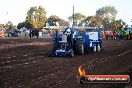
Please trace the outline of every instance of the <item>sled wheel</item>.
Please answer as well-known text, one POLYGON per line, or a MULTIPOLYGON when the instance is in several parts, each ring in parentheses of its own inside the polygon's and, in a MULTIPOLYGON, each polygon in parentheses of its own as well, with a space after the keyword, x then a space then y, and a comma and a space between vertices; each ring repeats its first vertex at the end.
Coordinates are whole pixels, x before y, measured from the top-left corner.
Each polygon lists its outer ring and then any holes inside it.
POLYGON ((70 52, 70 57, 74 57, 74 51, 72 49, 70 52))

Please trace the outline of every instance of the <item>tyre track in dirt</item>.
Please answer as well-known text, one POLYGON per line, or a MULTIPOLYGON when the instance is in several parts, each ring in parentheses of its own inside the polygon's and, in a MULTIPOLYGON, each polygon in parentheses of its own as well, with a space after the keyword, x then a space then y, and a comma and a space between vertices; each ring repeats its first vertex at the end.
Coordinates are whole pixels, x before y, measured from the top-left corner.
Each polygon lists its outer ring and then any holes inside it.
MULTIPOLYGON (((19 65, 15 67, 19 69, 12 70, 12 75, 7 74, 4 78, 7 82, 9 80, 8 84, 9 85, 5 84, 7 87, 10 86, 15 87, 15 82, 11 84, 10 81, 13 80, 18 80, 21 82, 19 83, 18 83, 17 87, 34 88, 71 88, 78 88, 79 86, 77 85, 75 77, 76 73, 76 69, 77 69, 79 65, 83 65, 85 69, 89 69, 88 73, 95 73, 89 70, 93 70, 96 65, 94 65, 98 63, 102 64, 108 62, 113 59, 110 58, 115 58, 116 55, 120 56, 120 57, 127 54, 126 51, 128 52, 131 52, 128 46, 124 48, 124 47, 123 44, 119 43, 121 47, 122 45, 123 47, 118 49, 120 50, 119 51, 114 53, 113 50, 118 51, 118 50, 114 49, 107 49, 107 47, 106 46, 105 51, 99 53, 93 54, 84 55, 78 56, 78 55, 73 58, 65 58, 59 57, 61 58, 53 57, 47 57, 46 54, 38 56, 34 56, 34 54, 35 50, 31 55, 36 59, 30 60, 24 60, 26 61, 22 62, 22 65, 19 65), (13 76, 14 71, 15 72, 19 73, 24 73, 24 75, 28 74, 32 74, 30 75, 25 76, 21 77, 8 77, 9 76, 13 76), (24 67, 26 62, 29 63, 27 67, 24 67), (22 81, 22 78, 24 77, 24 81, 22 81), (31 62, 33 61, 36 61, 36 63, 31 62), (6 78, 7 75, 8 78, 6 78), (125 51, 123 51, 124 49, 125 51), (108 58, 109 60, 107 60, 108 58), (31 77, 28 77, 29 76, 31 77), (27 77, 29 78, 26 78, 27 77)), ((113 45, 113 47, 117 46, 118 45, 113 45)), ((37 55, 36 53, 35 55, 37 55)), ((8 63, 10 63, 9 61, 8 63)), ((97 72, 96 70, 95 72, 97 72)), ((15 58, 14 59, 15 61, 15 58)))
MULTIPOLYGON (((128 53, 131 53, 131 50, 127 50, 129 51, 126 51, 115 56, 104 57, 103 59, 105 60, 102 60, 102 62, 97 61, 97 62, 102 63, 109 61, 110 59, 114 59, 113 58, 122 56, 128 53), (109 59, 109 60, 108 61, 108 59, 109 59)), ((62 81, 63 82, 67 82, 64 80, 59 80, 58 82, 62 81)), ((52 87, 48 85, 49 88, 54 88, 56 87, 52 87)), ((88 66, 90 67, 89 64, 88 66)), ((98 59, 100 59, 99 57, 98 59)), ((92 64, 91 66, 93 66, 92 64)), ((62 88, 61 86, 60 88, 62 88)), ((68 88, 67 86, 66 88, 68 88)), ((69 82, 69 84, 70 84, 70 83, 69 82)), ((51 83, 51 85, 52 85, 52 84, 51 83)), ((66 84, 65 83, 65 85, 66 85, 66 84)), ((69 88, 70 88, 70 87, 69 86, 69 88)))
MULTIPOLYGON (((100 62, 102 63, 108 61, 107 59, 110 59, 110 58, 115 57, 115 56, 104 57, 104 58, 95 58, 99 60, 94 62, 100 63, 100 62)), ((63 70, 60 70, 54 74, 54 73, 52 74, 53 75, 47 76, 47 78, 46 78, 47 80, 52 78, 57 77, 54 75, 57 74, 59 72, 59 73, 62 72, 63 73, 63 70)), ((125 53, 126 54, 126 52, 122 53, 122 54, 118 54, 118 56, 123 55, 125 53)), ((94 66, 92 64, 90 65, 90 63, 89 63, 89 68, 90 66, 94 66)), ((75 68, 72 69, 68 69, 68 70, 75 70, 75 68)), ((45 80, 45 78, 43 78, 43 77, 40 79, 45 80)), ((128 51, 127 53, 131 52, 131 51, 128 51)), ((69 68, 70 66, 67 65, 69 68)), ((65 66, 62 66, 62 67, 65 67, 65 66)), ((76 64, 75 62, 74 64, 76 64)), ((65 80, 63 80, 64 82, 65 80)), ((59 80, 62 81, 62 80, 59 80)), ((42 81, 40 80, 40 81, 42 81)), ((37 81, 39 83, 38 81, 37 81)), ((117 56, 116 56, 117 57, 117 56)), ((94 61, 94 60, 93 60, 94 61)), ((92 62, 92 61, 91 62, 92 62)), ((44 83, 45 83, 45 82, 44 83)))
MULTIPOLYGON (((60 70, 59 72, 61 72, 60 70)), ((53 74, 53 76, 54 76, 54 75, 53 74)))
MULTIPOLYGON (((49 86, 52 85, 53 83, 49 84, 47 87, 49 87, 49 88, 63 88, 64 85, 67 85, 67 87, 66 88, 70 87, 69 88, 72 88, 73 85, 71 85, 71 83, 69 81, 74 79, 74 84, 75 84, 76 80, 75 80, 75 72, 73 73, 73 71, 72 71, 72 73, 70 73, 70 75, 68 75, 65 77, 65 80, 60 80, 55 83, 59 83, 59 87, 58 87, 58 85, 55 86, 49 86), (68 83, 70 84, 70 86, 68 86, 68 83), (65 82, 68 82, 65 84, 65 82), (72 76, 74 76, 73 78, 72 76), (60 83, 60 81, 62 82, 60 83), (67 78, 67 77, 69 77, 67 78), (61 86, 60 85, 61 85, 61 86)), ((123 56, 126 55, 126 54, 131 53, 131 50, 125 52, 120 54, 119 54, 115 56, 110 56, 106 58, 107 57, 99 58, 97 59, 98 61, 96 62, 96 66, 97 64, 101 64, 106 62, 109 62, 109 60, 115 59, 115 58, 120 57, 121 55, 123 56), (99 61, 101 61, 101 63, 99 61)), ((93 63, 90 64, 90 63, 87 63, 88 64, 88 67, 89 69, 92 68, 93 65, 93 63)), ((76 86, 76 88, 78 88, 77 85, 74 85, 74 87, 76 86)), ((82 65, 86 65, 86 63, 82 65)), ((72 69, 75 70, 75 68, 72 69)), ((90 87, 91 88, 91 86, 90 87)), ((97 71, 96 71, 97 72, 97 71)), ((102 72, 103 73, 103 72, 102 72)), ((76 83, 77 84, 77 83, 76 83)), ((93 86, 93 85, 92 86, 93 86)), ((89 86, 88 86, 89 87, 89 86)), ((94 88, 94 87, 93 88, 94 88)))

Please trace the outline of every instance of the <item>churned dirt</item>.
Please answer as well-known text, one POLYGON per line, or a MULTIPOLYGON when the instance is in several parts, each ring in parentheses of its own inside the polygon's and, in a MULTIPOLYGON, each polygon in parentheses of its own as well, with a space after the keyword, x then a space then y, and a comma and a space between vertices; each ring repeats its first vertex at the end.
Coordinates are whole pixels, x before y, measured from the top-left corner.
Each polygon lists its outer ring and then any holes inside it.
POLYGON ((73 58, 63 57, 51 57, 50 58, 49 53, 52 47, 52 44, 51 39, 0 39, 0 88, 127 88, 127 86, 131 86, 132 83, 124 84, 91 84, 79 85, 77 82, 76 76, 78 73, 78 68, 81 64, 82 65, 87 74, 129 74, 132 78, 132 40, 103 40, 103 48, 101 52, 95 53, 91 53, 83 55, 77 55, 73 58))

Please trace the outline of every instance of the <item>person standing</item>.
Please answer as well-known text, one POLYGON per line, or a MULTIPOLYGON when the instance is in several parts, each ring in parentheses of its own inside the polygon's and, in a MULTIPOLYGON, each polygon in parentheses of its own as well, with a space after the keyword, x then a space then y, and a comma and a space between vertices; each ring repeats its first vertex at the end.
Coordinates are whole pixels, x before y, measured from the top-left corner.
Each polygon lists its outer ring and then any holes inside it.
POLYGON ((113 38, 115 41, 116 37, 117 34, 115 30, 113 32, 113 38))
POLYGON ((29 36, 31 40, 32 37, 32 29, 29 30, 29 36))
POLYGON ((105 32, 106 38, 107 41, 108 39, 108 31, 105 32))

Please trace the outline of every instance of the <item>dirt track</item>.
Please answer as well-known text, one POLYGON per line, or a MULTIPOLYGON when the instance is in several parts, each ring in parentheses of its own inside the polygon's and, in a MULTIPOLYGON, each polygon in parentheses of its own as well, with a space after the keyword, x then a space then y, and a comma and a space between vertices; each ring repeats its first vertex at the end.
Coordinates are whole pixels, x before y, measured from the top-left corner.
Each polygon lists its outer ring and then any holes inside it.
POLYGON ((124 88, 124 85, 114 84, 115 85, 107 84, 88 84, 81 86, 78 85, 76 80, 77 68, 81 65, 83 65, 83 67, 86 71, 87 74, 128 74, 128 72, 131 76, 130 70, 132 67, 132 40, 128 41, 129 40, 111 40, 103 41, 103 49, 101 52, 95 53, 91 53, 83 55, 77 55, 73 58, 59 57, 49 57, 48 54, 51 48, 50 41, 51 40, 45 40, 41 39, 37 40, 36 39, 30 40, 29 39, 25 40, 2 40, 1 38, 0 43, 1 47, 2 47, 6 44, 8 44, 9 48, 2 48, 0 50, 0 88, 83 88, 113 88, 118 85, 118 88, 124 88), (15 46, 11 47, 9 47, 13 44, 15 46))

